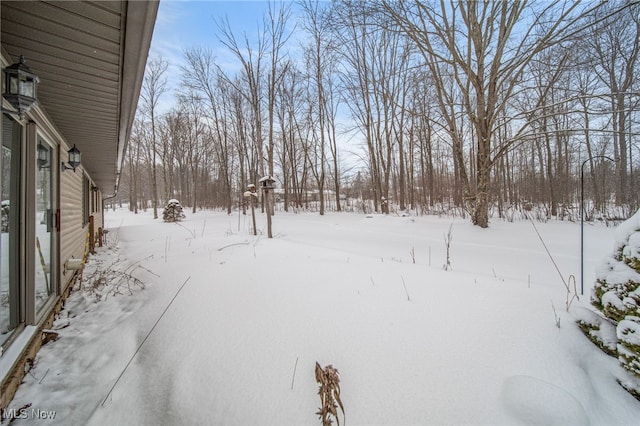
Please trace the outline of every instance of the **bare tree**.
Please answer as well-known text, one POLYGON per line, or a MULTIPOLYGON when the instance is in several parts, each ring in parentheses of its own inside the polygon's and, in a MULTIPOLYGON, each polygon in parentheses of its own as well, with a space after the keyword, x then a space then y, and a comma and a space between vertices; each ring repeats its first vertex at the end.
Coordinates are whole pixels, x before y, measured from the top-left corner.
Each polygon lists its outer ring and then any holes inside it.
POLYGON ((302 142, 299 137, 300 120, 303 120, 303 111, 306 106, 304 98, 305 83, 303 75, 293 64, 289 64, 276 90, 276 102, 275 106, 277 119, 280 125, 280 132, 281 144, 276 145, 276 154, 282 174, 283 192, 283 202, 284 210, 288 212, 290 204, 295 203, 295 207, 300 207, 300 200, 298 196, 304 183, 306 170, 301 164, 303 158, 301 154, 302 150, 302 142))
POLYGON ((328 3, 304 0, 295 7, 271 4, 258 29, 257 41, 244 34, 233 34, 228 20, 218 23, 218 39, 239 64, 239 71, 222 70, 208 47, 196 47, 185 50, 184 91, 179 97, 180 107, 158 120, 157 102, 150 108, 152 90, 143 93, 139 126, 134 129, 127 159, 131 208, 144 208, 148 201, 177 194, 194 207, 224 206, 230 213, 237 190, 265 175, 281 174, 285 207, 309 207, 312 199, 319 201, 321 215, 331 206, 329 188, 335 189, 336 210, 357 204, 340 205, 340 193, 364 199, 359 208, 388 212, 391 206, 470 215, 474 224, 485 228, 495 207, 502 218, 506 210, 539 208, 540 217, 562 217, 576 205, 580 172, 589 170, 587 196, 593 196, 595 208, 606 209, 607 194, 615 191, 618 203, 630 202, 638 179, 640 89, 635 69, 640 48, 638 36, 638 1, 583 3, 566 0, 465 1, 443 0, 402 2, 353 0, 328 3), (340 167, 346 150, 338 145, 339 130, 345 129, 356 137, 362 166, 353 177, 340 167), (287 48, 300 39, 303 55, 289 57, 287 48), (350 113, 348 130, 339 124, 342 113, 350 113), (293 11, 299 13, 295 28, 289 25, 293 11), (162 181, 156 179, 157 167, 162 168, 162 181), (605 160, 604 156, 617 158, 616 165, 605 160))
POLYGON ((270 68, 267 78, 267 94, 268 130, 267 159, 269 176, 274 176, 274 149, 275 145, 274 136, 275 110, 276 88, 286 72, 289 62, 285 62, 281 67, 281 62, 283 58, 283 48, 292 33, 285 28, 291 16, 291 6, 283 3, 275 10, 275 3, 269 2, 269 8, 268 15, 265 19, 265 25, 267 33, 269 37, 270 57, 270 68))
POLYGON ((608 89, 607 96, 610 102, 611 124, 614 137, 614 154, 616 162, 616 203, 620 205, 626 203, 630 192, 629 181, 629 143, 630 137, 627 127, 630 112, 628 108, 629 104, 630 90, 637 79, 636 67, 640 51, 640 4, 636 2, 631 2, 630 6, 623 9, 621 13, 611 13, 630 2, 615 1, 607 4, 591 18, 596 24, 595 36, 585 40, 590 46, 594 59, 592 63, 599 79, 608 89))
POLYGON ((152 152, 151 168, 152 174, 152 195, 154 219, 158 218, 157 208, 158 204, 157 175, 157 162, 156 131, 157 109, 162 95, 168 90, 167 85, 167 80, 165 74, 169 63, 160 57, 149 59, 147 66, 141 90, 140 98, 142 102, 143 111, 148 115, 151 122, 151 135, 150 148, 152 152))
POLYGON ((183 79, 185 86, 202 96, 204 101, 207 106, 206 110, 202 115, 207 118, 206 123, 209 129, 209 136, 213 143, 212 152, 215 156, 215 165, 219 172, 219 182, 223 184, 224 203, 229 214, 231 213, 232 203, 231 185, 233 164, 231 145, 228 124, 225 116, 230 108, 229 84, 227 80, 221 77, 213 53, 210 49, 192 48, 185 51, 186 66, 182 66, 183 79))
POLYGON ((305 57, 310 79, 313 83, 309 88, 309 112, 318 118, 309 122, 314 122, 313 133, 316 149, 315 163, 314 172, 319 190, 320 216, 325 214, 325 196, 324 192, 326 169, 327 121, 327 98, 325 94, 325 68, 327 53, 327 47, 323 40, 328 32, 327 21, 320 16, 319 3, 310 1, 302 4, 306 19, 305 28, 312 38, 305 50, 305 57))
POLYGON ((262 102, 264 73, 263 64, 267 51, 267 46, 265 42, 266 35, 263 31, 257 43, 257 48, 253 47, 248 37, 244 33, 244 44, 240 44, 234 35, 229 20, 217 22, 220 33, 218 40, 234 54, 241 64, 243 72, 238 80, 223 74, 227 80, 235 89, 240 94, 244 97, 251 110, 252 122, 249 128, 251 133, 249 136, 255 152, 259 153, 259 171, 263 176, 266 172, 263 146, 264 142, 263 135, 263 106, 262 102))
POLYGON ((396 155, 400 157, 402 179, 404 179, 404 160, 399 152, 403 151, 403 139, 408 115, 405 114, 407 89, 405 80, 411 59, 411 47, 400 33, 374 27, 375 12, 365 2, 343 2, 335 14, 335 21, 336 34, 342 47, 341 52, 344 69, 341 76, 345 96, 353 117, 365 138, 367 158, 374 191, 374 204, 376 211, 379 205, 382 212, 388 213, 392 174, 396 155))
POLYGON ((142 136, 143 126, 139 119, 136 119, 133 124, 131 137, 128 145, 128 149, 129 181, 129 210, 137 214, 138 212, 138 192, 141 158, 140 154, 142 143, 142 136))
MULTIPOLYGON (((471 123, 475 141, 475 192, 472 198, 473 223, 481 227, 488 227, 489 195, 492 165, 509 148, 504 146, 494 154, 492 142, 500 125, 499 117, 508 109, 509 102, 516 91, 522 88, 521 82, 528 66, 541 52, 576 35, 582 28, 581 17, 588 12, 580 8, 578 2, 563 2, 543 3, 530 9, 527 1, 494 1, 446 2, 441 0, 439 4, 425 3, 418 1, 410 3, 391 3, 383 0, 383 9, 401 31, 414 41, 431 70, 439 70, 444 63, 463 96, 462 110, 471 123)), ((523 133, 530 123, 526 123, 517 133, 523 133)), ((434 73, 435 78, 441 80, 442 73, 434 73)), ((443 110, 443 114, 450 115, 450 111, 443 110)), ((445 82, 437 81, 440 86, 445 82)))
POLYGON ((181 113, 184 117, 185 121, 185 136, 183 140, 189 175, 188 180, 188 192, 193 213, 195 213, 199 204, 202 204, 200 197, 200 188, 206 183, 206 179, 203 179, 202 173, 206 166, 204 161, 207 156, 207 150, 210 145, 210 140, 207 139, 205 117, 200 113, 203 109, 203 99, 198 94, 191 90, 187 90, 187 92, 179 95, 181 109, 181 113))

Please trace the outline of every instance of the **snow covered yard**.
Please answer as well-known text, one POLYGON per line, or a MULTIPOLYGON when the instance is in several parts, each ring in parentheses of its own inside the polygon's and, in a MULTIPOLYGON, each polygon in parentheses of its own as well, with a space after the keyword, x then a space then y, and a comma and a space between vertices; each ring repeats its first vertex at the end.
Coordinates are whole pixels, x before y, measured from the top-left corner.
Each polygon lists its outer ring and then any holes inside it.
MULTIPOLYGON (((636 424, 640 414, 640 403, 618 385, 615 378, 623 374, 616 359, 606 356, 583 336, 572 318, 582 309, 589 308, 588 295, 572 303, 569 314, 565 308, 567 291, 530 222, 507 223, 495 219, 489 229, 480 229, 459 218, 372 216, 349 214, 275 214, 273 239, 250 233, 250 217, 206 211, 190 214, 180 224, 151 219, 151 211, 137 215, 121 210, 106 214, 110 243, 91 259, 84 276, 96 278, 95 270, 116 269, 141 279, 143 287, 125 280, 116 295, 108 280, 91 291, 96 280, 85 279, 83 291, 74 291, 55 326, 61 338, 44 346, 10 408, 29 407, 27 419, 17 419, 14 424, 42 423, 31 416, 31 409, 56 412, 46 424, 102 425, 149 424, 319 424, 315 361, 339 369, 347 424, 636 424), (446 271, 445 235, 452 224, 451 270, 446 271)), ((580 274, 580 227, 571 223, 535 223, 565 279, 580 274)), ((589 294, 596 264, 613 249, 613 229, 588 225, 585 231, 585 293, 589 294)), ((260 230, 266 218, 258 215, 260 230)))

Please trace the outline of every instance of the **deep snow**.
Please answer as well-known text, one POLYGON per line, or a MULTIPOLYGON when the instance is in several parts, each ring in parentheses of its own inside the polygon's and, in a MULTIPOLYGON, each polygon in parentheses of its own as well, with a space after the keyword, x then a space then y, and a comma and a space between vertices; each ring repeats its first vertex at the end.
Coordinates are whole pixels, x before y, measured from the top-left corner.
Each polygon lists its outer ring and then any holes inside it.
MULTIPOLYGON (((480 229, 460 218, 373 216, 346 214, 277 213, 273 223, 274 239, 265 238, 265 216, 258 215, 260 235, 252 236, 249 217, 201 210, 177 224, 153 220, 150 211, 136 215, 121 210, 105 215, 110 241, 87 265, 82 291, 73 292, 55 326, 61 338, 44 346, 10 407, 16 410, 31 403, 26 416, 13 424, 43 423, 33 419, 31 409, 56 412, 46 424, 109 425, 140 424, 320 424, 314 366, 331 364, 339 370, 347 424, 635 424, 640 417, 640 403, 620 387, 615 379, 625 374, 615 359, 604 354, 583 336, 572 318, 590 308, 588 294, 594 279, 594 268, 614 246, 614 230, 600 225, 585 227, 585 294, 566 311, 567 290, 530 222, 507 223, 494 219, 489 229, 480 229), (120 282, 120 294, 114 295, 113 276, 95 289, 96 269, 125 271, 144 281, 144 288, 120 282), (452 223, 451 270, 445 272, 445 234, 452 223)), ((580 283, 580 226, 571 222, 535 223, 566 281, 572 273, 580 283)))

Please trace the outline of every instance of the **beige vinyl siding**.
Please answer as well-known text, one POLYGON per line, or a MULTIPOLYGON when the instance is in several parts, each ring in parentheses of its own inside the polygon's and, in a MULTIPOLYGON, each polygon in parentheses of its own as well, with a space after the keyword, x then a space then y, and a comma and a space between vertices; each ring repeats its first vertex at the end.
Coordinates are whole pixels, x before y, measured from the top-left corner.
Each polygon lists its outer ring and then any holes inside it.
MULTIPOLYGON (((100 191, 94 193, 91 189, 95 184, 80 166, 75 173, 71 170, 67 170, 61 173, 60 182, 60 241, 61 289, 65 289, 73 276, 74 271, 70 271, 65 268, 65 263, 71 258, 80 259, 84 256, 87 243, 87 235, 89 231, 89 224, 85 222, 83 215, 85 202, 84 197, 84 182, 85 176, 89 178, 89 193, 88 214, 94 218, 94 234, 90 237, 95 239, 99 227, 103 227, 102 198, 100 191)), ((66 159, 67 146, 61 145, 61 156, 62 160, 66 159)))
MULTIPOLYGON (((95 238, 98 228, 103 226, 101 198, 101 192, 93 193, 94 183, 81 165, 75 173, 71 170, 66 170, 61 173, 60 182, 60 244, 61 286, 63 291, 73 276, 74 271, 70 271, 65 268, 65 263, 70 259, 82 259, 87 243, 87 235, 89 231, 89 224, 85 222, 83 215, 85 207, 84 193, 85 189, 84 178, 89 178, 89 192, 88 215, 94 217, 94 234, 90 238, 95 238)), ((62 144, 60 150, 61 161, 66 161, 68 146, 62 144)))
MULTIPOLYGON (((68 259, 75 258, 81 259, 83 255, 87 231, 82 223, 83 183, 83 170, 80 166, 75 173, 70 169, 60 173, 60 228, 59 232, 60 244, 60 253, 61 277, 60 281, 62 290, 66 288, 75 271, 68 271, 65 266, 68 259)), ((66 151, 70 148, 63 144, 60 148, 60 160, 66 162, 67 158, 66 151)))

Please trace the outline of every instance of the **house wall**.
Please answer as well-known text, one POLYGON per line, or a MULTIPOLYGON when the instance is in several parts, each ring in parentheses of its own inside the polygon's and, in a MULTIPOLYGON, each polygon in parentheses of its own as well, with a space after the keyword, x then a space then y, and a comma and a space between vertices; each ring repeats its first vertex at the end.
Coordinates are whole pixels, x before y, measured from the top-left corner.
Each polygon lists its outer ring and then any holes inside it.
MULTIPOLYGON (((50 109, 45 111, 37 105, 18 121, 17 114, 7 113, 7 141, 3 140, 3 152, 10 161, 0 162, 10 179, 0 180, 0 188, 6 192, 4 235, 0 231, 0 248, 7 246, 6 250, 0 250, 0 291, 7 300, 0 311, 0 412, 7 407, 40 345, 48 339, 43 339, 72 286, 76 272, 64 267, 70 259, 82 259, 87 247, 87 234, 93 223, 93 234, 103 225, 102 195, 94 189, 97 181, 111 197, 126 148, 139 96, 158 7, 158 1, 84 2, 1 2, 2 40, 0 47, 0 61, 3 70, 23 54, 41 79, 37 94, 40 101, 50 109), (90 173, 80 167, 77 171, 61 170, 60 164, 68 160, 69 142, 76 142, 80 149, 87 149, 86 160, 90 173), (45 151, 52 161, 36 158, 45 151), (42 148, 39 144, 40 136, 46 139, 42 148)), ((2 97, 3 110, 13 111, 7 100, 2 97)))
POLYGON ((41 107, 37 106, 30 110, 21 122, 22 132, 22 159, 23 167, 20 175, 10 177, 22 181, 21 186, 25 189, 22 194, 24 209, 20 212, 21 246, 20 274, 22 301, 25 307, 21 315, 21 323, 3 344, 0 354, 1 373, 0 378, 0 410, 6 408, 27 371, 27 367, 35 356, 47 333, 43 331, 50 328, 57 313, 63 308, 63 304, 71 289, 71 284, 77 271, 66 268, 66 261, 73 258, 82 259, 88 247, 89 216, 92 216, 95 227, 92 237, 95 241, 99 226, 103 226, 101 195, 82 166, 74 170, 62 170, 60 162, 67 162, 69 145, 41 107), (49 266, 55 281, 53 294, 41 305, 35 306, 36 294, 34 272, 45 266, 40 264, 36 247, 36 197, 33 190, 35 186, 37 145, 40 138, 53 148, 54 153, 50 160, 54 205, 54 220, 57 224, 52 233, 53 243, 51 249, 53 253, 49 266))
MULTIPOLYGON (((60 216, 58 234, 59 258, 59 273, 58 277, 61 293, 73 279, 75 271, 67 268, 65 263, 70 259, 83 259, 89 226, 84 215, 83 203, 85 202, 83 191, 84 179, 88 179, 89 188, 94 187, 94 183, 82 165, 75 170, 63 170, 60 165, 59 172, 58 206, 60 216)), ((64 138, 42 109, 36 108, 30 112, 37 128, 37 132, 51 142, 58 146, 57 165, 69 161, 67 152, 71 147, 64 138)), ((99 208, 89 210, 89 215, 93 216, 96 225, 93 237, 95 240, 98 226, 103 226, 101 203, 95 203, 99 208)), ((89 198, 94 197, 101 201, 101 192, 89 194, 89 198)))
MULTIPOLYGON (((74 270, 67 268, 67 262, 71 259, 83 259, 90 246, 89 238, 95 242, 98 236, 98 228, 103 226, 103 215, 101 205, 101 192, 90 189, 95 187, 94 183, 81 166, 74 173, 71 169, 61 173, 60 184, 60 251, 61 275, 60 280, 63 290, 73 277, 74 270), (93 231, 89 237, 90 228, 89 222, 92 218, 94 225, 93 231)), ((61 156, 64 161, 68 147, 64 142, 61 146, 61 156)))
MULTIPOLYGON (((86 237, 86 231, 82 224, 83 179, 84 172, 80 169, 75 172, 68 170, 61 173, 60 184, 60 250, 61 276, 60 281, 63 288, 67 285, 72 278, 75 271, 67 269, 66 265, 69 259, 82 259, 83 255, 86 237)), ((60 150, 63 160, 66 153, 69 148, 64 144, 60 150)))

